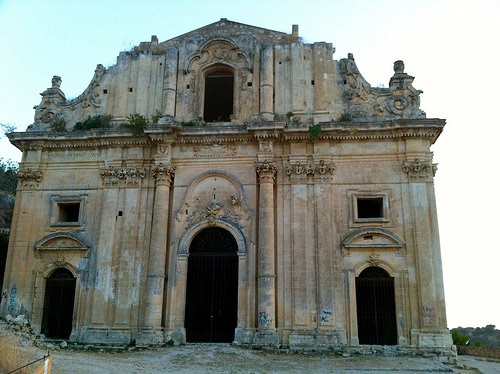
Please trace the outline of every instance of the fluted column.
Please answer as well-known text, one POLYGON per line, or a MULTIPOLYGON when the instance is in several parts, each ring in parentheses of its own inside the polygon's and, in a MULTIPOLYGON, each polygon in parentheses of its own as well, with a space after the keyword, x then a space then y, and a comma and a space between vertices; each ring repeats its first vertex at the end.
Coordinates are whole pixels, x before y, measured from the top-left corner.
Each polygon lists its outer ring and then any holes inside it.
POLYGON ((257 265, 258 293, 257 297, 258 303, 258 329, 254 341, 258 345, 278 345, 278 340, 275 319, 276 314, 275 295, 275 245, 274 222, 274 185, 276 172, 277 168, 276 163, 265 161, 257 163, 256 168, 258 175, 260 187, 259 208, 258 243, 258 258, 257 265))
POLYGON ((137 340, 142 344, 158 344, 164 341, 161 329, 163 298, 167 251, 167 234, 169 211, 169 202, 170 186, 175 169, 175 166, 168 164, 160 164, 153 167, 152 172, 155 179, 155 198, 153 212, 152 230, 149 257, 149 263, 147 280, 148 286, 144 319, 144 329, 141 335, 137 340))

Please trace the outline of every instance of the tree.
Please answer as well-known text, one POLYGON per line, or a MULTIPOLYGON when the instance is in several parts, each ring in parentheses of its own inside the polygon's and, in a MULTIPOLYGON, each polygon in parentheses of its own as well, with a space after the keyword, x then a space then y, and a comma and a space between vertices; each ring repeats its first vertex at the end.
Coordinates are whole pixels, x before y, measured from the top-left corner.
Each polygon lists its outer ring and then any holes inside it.
POLYGON ((464 334, 461 334, 457 329, 453 329, 452 332, 452 337, 454 346, 455 345, 465 346, 466 344, 469 340, 468 336, 464 334))

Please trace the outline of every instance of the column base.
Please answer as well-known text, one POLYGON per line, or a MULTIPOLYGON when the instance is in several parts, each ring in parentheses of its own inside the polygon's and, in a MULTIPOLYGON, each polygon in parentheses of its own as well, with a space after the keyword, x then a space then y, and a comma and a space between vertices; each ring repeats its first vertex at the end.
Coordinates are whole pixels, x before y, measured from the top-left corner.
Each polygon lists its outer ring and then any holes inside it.
POLYGON ((279 337, 276 331, 257 331, 254 336, 253 343, 254 346, 269 346, 278 347, 279 345, 279 337))
POLYGON ((163 332, 161 327, 145 327, 137 334, 136 341, 136 347, 145 347, 155 345, 159 345, 164 343, 164 337, 163 332))

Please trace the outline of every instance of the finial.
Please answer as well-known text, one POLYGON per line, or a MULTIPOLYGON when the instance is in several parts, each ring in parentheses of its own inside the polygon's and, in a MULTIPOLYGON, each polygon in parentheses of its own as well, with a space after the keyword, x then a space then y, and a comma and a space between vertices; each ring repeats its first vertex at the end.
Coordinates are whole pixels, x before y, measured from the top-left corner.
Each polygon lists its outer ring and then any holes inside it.
POLYGON ((394 62, 394 72, 397 73, 404 73, 404 67, 405 69, 404 62, 402 60, 398 60, 394 62))
POLYGON ((52 78, 52 82, 51 80, 52 86, 54 88, 59 88, 61 86, 62 80, 60 76, 54 75, 52 78))

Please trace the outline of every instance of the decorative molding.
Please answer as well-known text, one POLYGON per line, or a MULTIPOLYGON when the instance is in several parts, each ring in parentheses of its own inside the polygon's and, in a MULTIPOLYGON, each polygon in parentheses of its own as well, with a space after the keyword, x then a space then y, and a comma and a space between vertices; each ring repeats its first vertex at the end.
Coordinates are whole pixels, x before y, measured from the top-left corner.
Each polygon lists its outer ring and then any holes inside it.
POLYGON ((144 179, 147 173, 147 168, 138 168, 134 166, 126 167, 116 169, 111 166, 106 169, 100 171, 100 175, 102 176, 104 184, 108 186, 115 185, 122 181, 126 186, 133 185, 138 185, 141 180, 144 179))
POLYGON ((259 140, 259 152, 272 153, 273 151, 273 141, 271 140, 259 140))
POLYGON ((366 228, 357 230, 348 235, 342 242, 341 251, 343 256, 351 256, 351 250, 373 250, 377 249, 388 250, 396 250, 396 255, 401 256, 405 254, 406 243, 400 236, 388 230, 380 228, 366 228))
POLYGON ((36 251, 86 251, 90 249, 90 245, 83 239, 77 234, 73 232, 57 232, 49 235, 36 242, 34 246, 36 251))
POLYGON ((381 262, 380 258, 380 254, 376 253, 373 253, 369 255, 369 258, 367 262, 371 265, 370 266, 378 267, 379 266, 381 262))
POLYGON ((333 175, 335 170, 335 166, 331 163, 327 163, 323 160, 319 160, 318 162, 312 163, 304 163, 299 161, 290 163, 286 166, 286 172, 290 177, 291 182, 295 183, 307 181, 307 175, 314 175, 314 182, 326 182, 330 181, 333 175))
POLYGON ((430 170, 434 175, 437 170, 437 164, 432 164, 428 162, 423 162, 416 158, 411 162, 403 162, 403 172, 407 173, 408 177, 412 179, 414 178, 418 179, 419 178, 424 178, 428 176, 430 170))
POLYGON ((18 177, 21 182, 22 187, 33 188, 37 188, 40 181, 42 180, 43 174, 41 170, 34 170, 30 168, 28 168, 18 173, 18 177))
POLYGON ((194 147, 194 153, 195 157, 202 158, 209 158, 228 157, 232 157, 237 154, 236 147, 221 144, 221 142, 213 142, 200 146, 194 147))
POLYGON ((153 177, 154 177, 157 184, 166 184, 170 185, 172 181, 172 178, 175 172, 176 168, 174 165, 170 164, 166 164, 160 163, 160 164, 153 167, 152 170, 153 177))
POLYGON ((259 176, 259 182, 262 183, 274 183, 276 174, 277 172, 277 165, 275 162, 271 162, 267 160, 265 160, 261 162, 256 162, 256 170, 259 176))
MULTIPOLYGON (((220 201, 213 199, 204 209, 198 210, 193 212, 186 217, 187 229, 201 222, 205 221, 209 226, 213 226, 222 221, 232 225, 240 229, 244 228, 240 222, 243 216, 236 213, 229 208, 226 208, 220 201)), ((231 197, 231 203, 234 207, 239 204, 238 200, 233 194, 231 197), (234 200, 236 204, 232 204, 234 200)))

